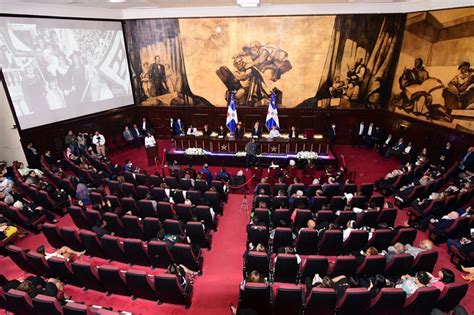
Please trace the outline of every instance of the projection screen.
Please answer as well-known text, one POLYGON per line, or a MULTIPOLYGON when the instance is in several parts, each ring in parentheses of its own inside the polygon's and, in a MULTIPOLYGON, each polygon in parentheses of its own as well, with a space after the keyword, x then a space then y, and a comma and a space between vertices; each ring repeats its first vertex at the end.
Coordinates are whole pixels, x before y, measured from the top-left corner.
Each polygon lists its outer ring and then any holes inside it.
POLYGON ((100 21, 59 19, 1 17, 0 22, 0 63, 20 127, 26 129, 127 105, 133 104, 129 70, 121 23, 100 21))

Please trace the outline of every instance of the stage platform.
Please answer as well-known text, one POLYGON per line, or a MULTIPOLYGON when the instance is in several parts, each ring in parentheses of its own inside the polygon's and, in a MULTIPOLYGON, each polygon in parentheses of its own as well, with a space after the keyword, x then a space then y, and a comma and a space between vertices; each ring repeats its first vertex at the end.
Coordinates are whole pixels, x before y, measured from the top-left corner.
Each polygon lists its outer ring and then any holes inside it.
MULTIPOLYGON (((175 159, 180 165, 186 165, 191 162, 194 165, 201 165, 206 163, 213 166, 245 166, 246 156, 238 156, 234 153, 213 152, 205 151, 205 155, 186 155, 185 150, 179 149, 171 149, 166 152, 166 160, 168 164, 172 163, 175 159)), ((258 161, 261 166, 268 166, 273 161, 280 165, 287 165, 289 160, 292 159, 298 163, 297 154, 285 154, 265 153, 257 158, 258 161)), ((337 167, 339 161, 330 149, 328 153, 320 153, 317 159, 313 160, 318 169, 325 169, 327 166, 332 165, 337 167)))

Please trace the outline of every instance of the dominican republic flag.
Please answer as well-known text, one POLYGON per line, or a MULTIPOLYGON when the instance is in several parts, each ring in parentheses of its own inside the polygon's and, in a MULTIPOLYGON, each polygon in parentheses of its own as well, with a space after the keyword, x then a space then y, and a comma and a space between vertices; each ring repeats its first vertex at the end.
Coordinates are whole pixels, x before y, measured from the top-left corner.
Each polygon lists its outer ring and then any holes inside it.
POLYGON ((236 126, 238 122, 238 120, 235 102, 234 97, 235 93, 233 92, 232 91, 231 98, 228 108, 226 120, 226 125, 229 130, 233 133, 235 132, 236 126))
POLYGON ((265 124, 268 130, 272 129, 273 125, 279 128, 279 121, 277 108, 275 102, 275 93, 272 93, 268 109, 266 118, 266 122, 265 124))

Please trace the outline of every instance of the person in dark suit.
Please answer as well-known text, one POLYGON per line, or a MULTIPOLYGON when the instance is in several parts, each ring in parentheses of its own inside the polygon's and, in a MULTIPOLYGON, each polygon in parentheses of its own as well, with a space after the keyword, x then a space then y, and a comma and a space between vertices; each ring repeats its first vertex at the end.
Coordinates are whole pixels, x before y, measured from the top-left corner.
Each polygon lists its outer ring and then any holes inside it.
POLYGON ((459 165, 459 169, 462 171, 468 170, 466 171, 474 172, 474 146, 470 147, 469 147, 467 152, 462 158, 459 165))
POLYGON ((252 138, 260 138, 262 135, 262 131, 260 127, 259 126, 259 121, 255 122, 254 126, 251 130, 251 134, 252 138))
POLYGON ((151 123, 150 124, 144 116, 140 125, 140 131, 142 135, 143 136, 147 136, 147 134, 148 132, 152 134, 154 134, 155 131, 151 123))
POLYGON ((225 138, 227 135, 227 131, 222 124, 221 126, 220 124, 218 132, 218 137, 221 138, 225 138))
POLYGON ((355 126, 353 130, 353 141, 352 145, 353 149, 355 147, 360 148, 360 144, 361 145, 366 134, 366 127, 364 122, 363 121, 359 123, 361 124, 355 126))
POLYGON ((243 139, 244 135, 244 130, 241 123, 239 122, 236 127, 234 134, 235 139, 243 139))
POLYGON ((209 127, 208 123, 207 125, 206 123, 203 128, 203 136, 208 137, 211 135, 212 131, 209 127))
POLYGON ((373 123, 370 123, 367 129, 364 140, 366 148, 366 149, 370 149, 373 148, 374 144, 374 139, 375 127, 373 123))
POLYGON ((392 135, 393 134, 389 134, 385 140, 381 145, 379 152, 381 156, 385 156, 385 155, 389 149, 390 148, 392 147, 394 143, 394 139, 392 135))
POLYGON ((164 65, 160 63, 160 56, 155 56, 155 63, 152 64, 150 70, 150 78, 153 83, 155 91, 155 96, 158 96, 166 94, 169 92, 168 88, 166 84, 166 76, 165 69, 164 65))
POLYGON ((445 168, 449 166, 451 162, 452 154, 452 147, 450 142, 446 142, 445 148, 441 151, 441 154, 439 158, 439 165, 445 168))
POLYGON ((36 148, 34 148, 32 143, 29 143, 25 151, 25 156, 27 160, 29 168, 39 169, 41 168, 40 157, 40 156, 36 148))
POLYGON ((144 137, 143 136, 140 131, 140 130, 136 124, 134 124, 132 129, 131 132, 134 139, 133 142, 135 147, 141 146, 140 145, 142 141, 140 140, 144 137))
POLYGON ((400 157, 405 147, 405 145, 403 139, 404 138, 400 138, 398 142, 393 146, 388 148, 388 149, 385 155, 385 158, 389 158, 391 155, 395 155, 398 157, 400 157))
POLYGON ((174 135, 178 136, 180 135, 184 135, 185 133, 184 124, 182 123, 180 118, 178 118, 174 124, 173 127, 173 131, 174 135))
POLYGON ((295 126, 292 126, 289 131, 289 138, 292 139, 296 139, 298 138, 299 134, 295 126))
POLYGON ((381 128, 377 126, 373 132, 373 139, 374 149, 378 151, 381 147, 384 141, 383 134, 383 132, 381 128))
POLYGON ((336 124, 335 126, 334 122, 328 130, 327 134, 328 142, 330 146, 331 149, 334 143, 335 143, 336 137, 336 124))

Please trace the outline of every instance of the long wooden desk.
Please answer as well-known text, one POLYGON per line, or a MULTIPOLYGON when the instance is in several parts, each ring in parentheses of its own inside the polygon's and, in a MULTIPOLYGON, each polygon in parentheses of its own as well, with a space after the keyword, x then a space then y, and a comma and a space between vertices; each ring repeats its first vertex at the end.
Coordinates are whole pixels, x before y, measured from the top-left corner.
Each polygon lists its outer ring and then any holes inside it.
MULTIPOLYGON (((261 154, 295 154, 301 151, 310 151, 328 154, 329 152, 329 146, 325 140, 326 139, 300 139, 276 138, 272 139, 266 138, 261 138, 256 140, 257 146, 261 154)), ((207 151, 221 153, 235 153, 244 150, 246 144, 251 138, 238 139, 228 138, 221 138, 198 136, 199 137, 189 136, 178 136, 174 138, 176 150, 185 150, 188 148, 201 148, 207 151)))

